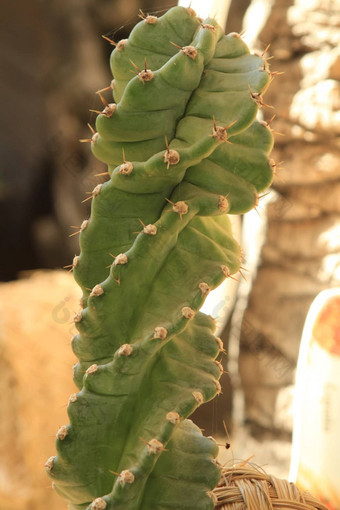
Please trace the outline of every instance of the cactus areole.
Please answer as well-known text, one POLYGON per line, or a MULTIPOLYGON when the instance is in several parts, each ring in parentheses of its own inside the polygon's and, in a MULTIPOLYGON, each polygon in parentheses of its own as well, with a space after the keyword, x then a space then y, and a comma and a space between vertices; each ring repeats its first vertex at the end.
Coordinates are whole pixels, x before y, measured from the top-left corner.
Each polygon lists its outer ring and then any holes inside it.
POLYGON ((80 254, 73 263, 74 275, 83 293, 82 308, 74 318, 78 333, 72 340, 72 348, 79 361, 74 370, 74 380, 80 391, 71 395, 68 406, 69 424, 58 429, 56 443, 57 454, 46 461, 46 469, 56 491, 67 500, 71 510, 208 510, 214 508, 213 489, 219 481, 220 471, 215 459, 219 448, 213 440, 204 436, 188 417, 196 408, 220 392, 221 365, 215 360, 223 347, 214 334, 214 320, 198 311, 209 292, 240 269, 240 248, 233 238, 227 214, 247 212, 258 203, 258 194, 271 184, 273 173, 268 157, 274 139, 267 125, 256 120, 260 97, 270 80, 270 73, 263 57, 251 54, 238 34, 225 35, 214 19, 201 20, 190 8, 174 7, 161 17, 147 16, 135 26, 128 39, 117 43, 111 57, 113 101, 104 99, 104 109, 98 115, 91 145, 94 155, 108 165, 110 180, 92 190, 92 213, 80 229, 80 254))

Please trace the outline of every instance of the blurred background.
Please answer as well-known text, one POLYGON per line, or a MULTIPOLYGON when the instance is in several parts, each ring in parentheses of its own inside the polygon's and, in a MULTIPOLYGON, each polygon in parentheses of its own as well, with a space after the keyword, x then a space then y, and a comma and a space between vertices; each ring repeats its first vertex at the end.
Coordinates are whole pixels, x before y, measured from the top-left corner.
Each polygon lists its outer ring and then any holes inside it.
MULTIPOLYGON (((116 41, 127 36, 138 19, 138 10, 159 15, 176 3, 147 0, 18 0, 4 2, 0 23, 0 94, 2 115, 0 145, 0 368, 0 510, 60 510, 66 506, 51 490, 43 468, 46 458, 54 453, 54 433, 66 420, 66 401, 73 388, 70 366, 75 362, 68 343, 73 331, 72 317, 78 309, 79 292, 67 270, 62 270, 78 251, 78 237, 68 237, 90 212, 90 202, 81 202, 100 180, 95 174, 105 171, 105 167, 91 156, 88 144, 79 144, 79 138, 89 138, 88 122, 94 125, 95 115, 88 110, 101 108, 95 91, 109 85, 111 80, 108 61, 112 46, 100 37, 102 33, 116 41)), ((228 302, 228 296, 215 304, 214 316, 229 318, 221 336, 229 354, 224 360, 223 395, 203 407, 194 418, 205 431, 225 438, 223 419, 241 444, 247 436, 247 456, 279 442, 283 449, 272 449, 272 458, 265 459, 287 477, 292 426, 291 413, 292 391, 302 328, 310 304, 319 291, 340 285, 340 0, 230 0, 226 32, 245 30, 244 38, 254 51, 263 52, 270 43, 271 71, 285 73, 276 76, 265 96, 266 103, 275 105, 275 111, 265 107, 263 117, 267 122, 276 114, 271 124, 276 140, 272 156, 276 163, 273 191, 261 201, 257 213, 249 213, 242 221, 242 242, 246 255, 247 280, 240 281, 236 302, 228 302)))

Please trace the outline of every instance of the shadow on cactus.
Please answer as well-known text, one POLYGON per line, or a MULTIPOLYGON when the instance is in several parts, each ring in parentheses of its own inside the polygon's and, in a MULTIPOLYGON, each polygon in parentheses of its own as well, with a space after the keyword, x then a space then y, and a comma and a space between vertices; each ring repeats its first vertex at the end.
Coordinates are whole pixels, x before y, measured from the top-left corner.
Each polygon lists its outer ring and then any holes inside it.
POLYGON ((221 365, 216 359, 223 348, 220 340, 214 336, 214 320, 198 311, 209 292, 240 269, 240 248, 233 238, 227 213, 243 213, 256 206, 260 192, 270 184, 273 172, 267 156, 273 146, 271 132, 265 124, 255 120, 262 93, 271 78, 262 57, 250 54, 247 47, 237 34, 226 35, 212 18, 202 22, 190 8, 175 7, 159 18, 148 16, 134 27, 129 39, 117 43, 111 57, 114 103, 106 102, 103 95, 104 109, 99 113, 91 144, 94 155, 108 165, 110 180, 94 188, 91 217, 82 223, 80 235, 81 254, 73 260, 74 275, 83 292, 83 309, 74 318, 79 333, 73 338, 72 347, 79 360, 73 376, 80 391, 70 397, 68 408, 70 423, 57 432, 57 455, 47 461, 46 468, 57 492, 68 500, 70 510, 90 509, 159 510, 167 509, 206 510, 214 508, 213 489, 219 480, 220 471, 215 459, 219 449, 213 439, 204 437, 199 429, 187 417, 199 406, 220 392, 221 365))

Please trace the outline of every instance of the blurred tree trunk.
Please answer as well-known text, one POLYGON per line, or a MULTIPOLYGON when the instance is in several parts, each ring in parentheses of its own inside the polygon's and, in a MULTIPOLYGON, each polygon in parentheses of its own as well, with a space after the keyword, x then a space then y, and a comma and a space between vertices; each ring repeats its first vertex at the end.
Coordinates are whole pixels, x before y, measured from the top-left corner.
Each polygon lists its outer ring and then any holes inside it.
MULTIPOLYGON (((273 188, 277 193, 276 200, 270 202, 267 211, 267 233, 261 256, 261 262, 251 292, 241 328, 239 367, 245 395, 245 420, 252 425, 253 432, 290 430, 290 424, 282 420, 277 412, 283 392, 293 381, 301 334, 307 310, 316 294, 323 289, 340 285, 340 127, 339 123, 340 89, 340 0, 315 0, 311 2, 299 0, 253 0, 246 17, 246 36, 257 39, 256 46, 262 50, 270 43, 270 52, 276 59, 270 62, 272 71, 284 71, 283 76, 276 76, 265 98, 266 103, 275 105, 276 118, 271 127, 285 134, 277 137, 273 156, 278 166, 273 188), (280 161, 285 161, 281 169, 280 161)), ((273 115, 273 111, 265 108, 264 115, 267 120, 273 115)))

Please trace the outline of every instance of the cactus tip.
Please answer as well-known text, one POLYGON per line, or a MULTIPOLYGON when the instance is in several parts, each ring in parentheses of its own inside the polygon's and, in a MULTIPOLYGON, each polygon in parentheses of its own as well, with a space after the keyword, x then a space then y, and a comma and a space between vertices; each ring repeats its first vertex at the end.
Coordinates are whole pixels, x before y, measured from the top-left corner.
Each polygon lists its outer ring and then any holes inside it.
POLYGON ((129 175, 132 173, 133 169, 133 165, 132 163, 128 161, 123 161, 125 162, 121 164, 119 168, 119 173, 123 174, 124 175, 129 175))
POLYGON ((97 297, 101 296, 104 292, 103 287, 102 289, 101 285, 97 284, 98 285, 95 285, 91 291, 90 296, 91 297, 97 297))
POLYGON ((168 412, 166 416, 166 420, 175 425, 179 423, 180 421, 180 415, 176 412, 170 411, 172 412, 168 412))
POLYGON ((127 483, 131 484, 132 483, 133 483, 135 478, 133 473, 129 470, 123 470, 119 475, 119 481, 122 486, 123 486, 127 483))
POLYGON ((164 445, 159 441, 155 438, 153 438, 147 443, 148 451, 149 455, 154 454, 156 454, 162 451, 164 451, 164 445))
POLYGON ((206 23, 207 24, 202 23, 201 26, 203 29, 207 29, 214 32, 216 31, 216 27, 210 24, 206 23))
POLYGON ((66 426, 61 426, 63 427, 60 427, 56 434, 56 438, 62 441, 62 440, 66 439, 65 438, 68 434, 68 430, 66 426))
POLYGON ((156 235, 157 233, 157 229, 156 225, 152 224, 147 224, 149 225, 145 225, 143 229, 143 233, 147 234, 148 235, 156 235))
POLYGON ((222 365, 220 361, 216 360, 215 359, 215 364, 216 364, 220 371, 221 376, 224 372, 223 366, 222 365))
POLYGON ((70 395, 68 402, 68 404, 75 403, 77 400, 77 395, 78 394, 74 393, 70 395))
POLYGON ((197 391, 194 391, 192 394, 194 398, 198 404, 199 405, 200 405, 204 402, 204 398, 201 392, 197 391))
POLYGON ((186 9, 190 16, 196 17, 197 16, 196 12, 193 8, 189 7, 186 8, 186 9))
POLYGON ((86 375, 89 375, 94 373, 97 372, 98 368, 98 365, 96 364, 91 364, 93 365, 89 366, 85 372, 86 375))
POLYGON ((44 465, 49 472, 52 471, 52 470, 54 466, 54 462, 56 458, 55 456, 50 456, 52 457, 49 457, 47 461, 46 461, 44 465))
POLYGON ((128 41, 127 39, 123 39, 119 41, 116 45, 116 50, 121 51, 123 50, 126 45, 128 41))
POLYGON ((208 284, 206 282, 202 282, 199 284, 199 288, 201 291, 202 296, 206 295, 210 292, 210 288, 208 284))
POLYGON ((190 320, 191 318, 192 320, 195 315, 195 311, 192 308, 188 307, 183 307, 181 311, 183 317, 190 320))
POLYGON ((142 9, 139 9, 139 14, 138 16, 144 21, 148 24, 153 24, 157 23, 158 19, 157 16, 147 14, 146 16, 142 9))
POLYGON ((167 336, 168 332, 166 328, 162 327, 157 327, 154 329, 154 333, 153 338, 156 339, 165 339, 167 336))
POLYGON ((130 344, 125 344, 121 345, 117 352, 118 356, 130 356, 133 351, 133 346, 130 344))
POLYGON ((73 319, 73 320, 75 323, 79 323, 82 319, 82 311, 77 312, 74 316, 73 319))
POLYGON ((218 396, 219 395, 222 393, 222 390, 220 382, 217 380, 214 381, 214 382, 216 386, 218 396))
POLYGON ((168 200, 172 205, 172 210, 180 215, 181 220, 183 215, 187 213, 189 208, 187 204, 183 201, 179 201, 175 203, 173 203, 168 200))
POLYGON ((221 195, 219 198, 218 207, 219 210, 223 212, 226 212, 229 208, 229 203, 226 197, 225 197, 221 195))
POLYGON ((107 505, 105 501, 105 500, 99 497, 94 500, 91 505, 91 510, 105 510, 105 509, 107 505))

